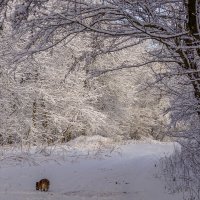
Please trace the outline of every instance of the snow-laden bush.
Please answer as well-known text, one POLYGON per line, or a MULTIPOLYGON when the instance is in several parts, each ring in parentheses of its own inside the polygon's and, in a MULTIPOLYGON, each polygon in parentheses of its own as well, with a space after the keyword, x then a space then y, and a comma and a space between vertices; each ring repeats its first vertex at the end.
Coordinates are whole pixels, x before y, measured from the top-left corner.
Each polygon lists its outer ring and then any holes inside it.
POLYGON ((200 156, 199 151, 200 147, 200 143, 199 137, 197 137, 189 140, 181 140, 181 144, 170 157, 166 157, 162 159, 161 160, 161 171, 167 185, 167 190, 168 188, 170 192, 176 193, 181 191, 185 197, 188 197, 185 199, 195 200, 199 200, 200 198, 200 156))

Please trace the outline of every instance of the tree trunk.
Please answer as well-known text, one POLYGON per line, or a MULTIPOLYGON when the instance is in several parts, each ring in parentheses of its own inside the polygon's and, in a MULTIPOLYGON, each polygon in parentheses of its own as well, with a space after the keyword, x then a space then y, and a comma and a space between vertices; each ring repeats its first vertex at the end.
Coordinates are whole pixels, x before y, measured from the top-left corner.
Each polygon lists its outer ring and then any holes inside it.
MULTIPOLYGON (((200 43, 199 23, 199 21, 198 16, 199 16, 200 0, 188 0, 188 5, 187 3, 186 7, 188 14, 188 18, 187 27, 190 33, 191 38, 194 38, 191 40, 186 40, 186 46, 191 47, 195 45, 199 45, 200 43)), ((192 73, 188 73, 188 76, 190 79, 194 89, 194 94, 199 103, 197 110, 198 115, 200 116, 200 76, 197 62, 194 61, 196 60, 195 58, 196 56, 200 56, 200 48, 188 48, 190 49, 185 52, 187 55, 187 60, 189 60, 189 64, 184 58, 184 68, 191 71, 195 71, 192 73)), ((184 57, 182 53, 182 58, 184 57)))

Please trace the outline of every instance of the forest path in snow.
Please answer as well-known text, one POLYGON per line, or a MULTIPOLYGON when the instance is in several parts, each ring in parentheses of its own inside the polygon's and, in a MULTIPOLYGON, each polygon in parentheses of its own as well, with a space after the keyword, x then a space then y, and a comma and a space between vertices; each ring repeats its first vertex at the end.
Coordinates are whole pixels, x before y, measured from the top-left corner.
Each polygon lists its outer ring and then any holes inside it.
POLYGON ((174 147, 172 143, 130 143, 121 146, 117 153, 109 154, 97 158, 77 159, 58 163, 50 161, 40 165, 32 166, 14 166, 6 167, 4 166, 0 168, 0 200, 182 200, 182 194, 170 194, 165 187, 165 183, 160 180, 157 176, 158 168, 157 163, 161 157, 172 153, 174 147), (50 190, 46 192, 35 191, 35 182, 42 178, 48 178, 50 181, 50 190))

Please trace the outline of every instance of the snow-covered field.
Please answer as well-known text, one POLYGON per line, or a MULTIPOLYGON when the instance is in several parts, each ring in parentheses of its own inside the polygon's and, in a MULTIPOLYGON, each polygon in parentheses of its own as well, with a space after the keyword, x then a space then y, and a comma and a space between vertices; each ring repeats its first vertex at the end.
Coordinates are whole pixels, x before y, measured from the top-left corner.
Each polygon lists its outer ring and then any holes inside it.
POLYGON ((49 156, 48 161, 44 162, 39 161, 38 157, 35 158, 36 163, 14 161, 12 166, 3 160, 0 170, 0 200, 86 200, 182 200, 182 194, 170 194, 165 187, 165 183, 160 180, 157 174, 159 170, 157 166, 158 159, 163 156, 172 152, 174 144, 170 143, 146 142, 129 142, 125 144, 116 144, 116 148, 109 143, 110 149, 103 145, 105 141, 100 141, 90 139, 84 140, 82 139, 70 144, 74 147, 67 153, 65 159, 58 158, 55 163, 55 155, 49 156), (43 178, 48 178, 50 181, 50 190, 46 192, 35 191, 35 182, 43 178))

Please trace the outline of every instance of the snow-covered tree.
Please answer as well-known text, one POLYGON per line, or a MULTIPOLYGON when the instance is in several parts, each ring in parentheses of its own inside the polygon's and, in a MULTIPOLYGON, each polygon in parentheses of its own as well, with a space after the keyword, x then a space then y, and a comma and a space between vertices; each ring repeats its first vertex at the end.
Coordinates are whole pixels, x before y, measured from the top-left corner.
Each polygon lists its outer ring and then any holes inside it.
MULTIPOLYGON (((166 131, 166 127, 169 123, 169 115, 164 115, 164 111, 169 108, 169 97, 163 94, 160 89, 155 87, 156 79, 156 75, 154 71, 159 71, 163 66, 159 64, 152 66, 150 64, 145 67, 140 68, 120 69, 122 70, 112 71, 112 70, 107 73, 103 73, 99 77, 98 71, 103 72, 107 69, 112 69, 113 66, 121 66, 124 64, 131 65, 131 63, 137 63, 142 61, 144 57, 148 57, 145 51, 145 45, 138 45, 137 48, 131 48, 122 50, 118 52, 114 52, 106 55, 99 55, 93 49, 91 58, 92 57, 93 59, 91 63, 87 65, 87 69, 92 72, 96 72, 97 72, 97 80, 100 83, 104 86, 103 94, 98 104, 98 108, 99 108, 117 122, 116 126, 118 126, 123 136, 127 138, 133 138, 138 139, 142 136, 152 136, 157 139, 162 139, 166 131)), ((101 46, 104 46, 103 42, 101 42, 101 46)), ((96 77, 95 73, 92 75, 96 77)), ((98 44, 94 45, 98 47, 98 44)), ((99 42, 101 41, 98 37, 99 42)))
POLYGON ((101 74, 109 71, 118 70, 124 68, 130 68, 142 66, 147 63, 154 63, 161 62, 177 68, 176 73, 173 69, 166 74, 162 73, 162 75, 171 76, 187 76, 193 90, 193 95, 196 100, 193 108, 199 116, 199 100, 200 96, 199 87, 199 71, 198 73, 199 57, 199 4, 198 0, 190 1, 179 0, 175 1, 167 0, 163 1, 145 0, 140 1, 122 0, 107 0, 101 1, 79 0, 75 1, 67 0, 46 0, 42 1, 34 0, 23 0, 14 2, 13 9, 10 10, 14 37, 25 40, 22 50, 18 55, 16 61, 23 56, 29 56, 37 52, 45 51, 60 43, 67 43, 80 33, 89 33, 84 36, 90 37, 95 35, 99 38, 102 37, 105 45, 98 45, 98 54, 114 52, 133 46, 146 40, 153 40, 152 48, 149 48, 149 52, 152 56, 150 60, 144 62, 130 63, 125 63, 111 68, 88 71, 93 75, 101 74))
POLYGON ((60 50, 57 48, 52 52, 48 52, 30 59, 24 62, 15 64, 15 70, 8 70, 9 62, 1 62, 6 66, 1 68, 1 77, 0 81, 1 87, 1 95, 0 99, 1 103, 1 115, 0 113, 1 125, 0 131, 1 137, 1 144, 15 143, 18 144, 37 144, 46 143, 65 142, 79 135, 94 134, 103 129, 105 131, 109 129, 105 122, 106 121, 106 115, 102 113, 94 106, 100 97, 101 87, 96 86, 94 82, 94 87, 89 90, 85 86, 86 74, 84 70, 78 69, 67 74, 74 63, 73 57, 75 53, 69 48, 60 50))

